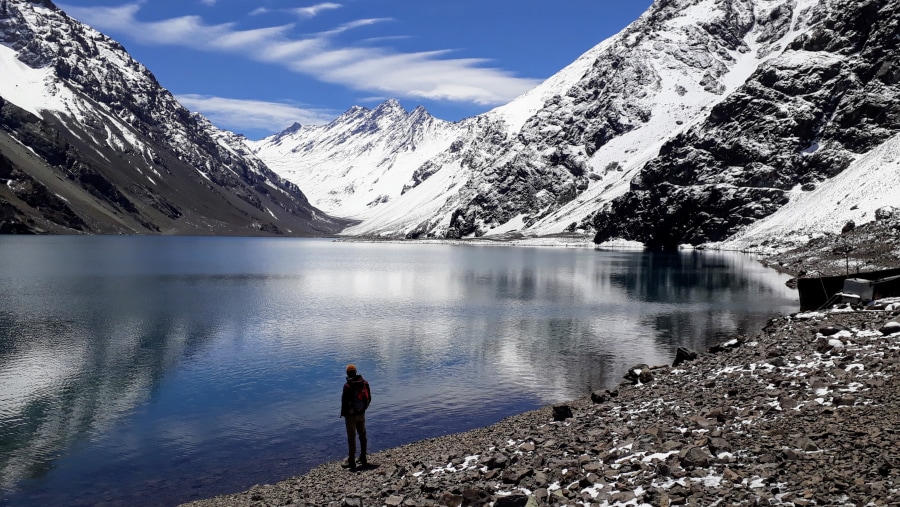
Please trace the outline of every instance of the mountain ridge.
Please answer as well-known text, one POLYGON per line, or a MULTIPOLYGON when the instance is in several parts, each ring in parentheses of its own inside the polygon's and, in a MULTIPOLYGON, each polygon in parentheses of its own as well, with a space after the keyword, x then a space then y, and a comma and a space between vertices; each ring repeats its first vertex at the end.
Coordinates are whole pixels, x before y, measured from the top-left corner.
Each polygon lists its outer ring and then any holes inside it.
MULTIPOLYGON (((255 152, 280 174, 331 174, 321 182, 342 198, 325 203, 317 188, 308 187, 311 200, 326 209, 361 221, 344 234, 415 238, 456 238, 504 235, 511 232, 537 236, 573 231, 594 235, 597 241, 628 239, 654 246, 722 244, 726 235, 662 235, 679 230, 672 223, 698 220, 689 210, 673 212, 668 220, 665 207, 645 204, 639 209, 634 195, 665 177, 665 167, 654 180, 650 168, 663 166, 662 157, 687 140, 683 133, 709 125, 711 117, 739 115, 744 110, 743 128, 750 129, 757 120, 747 109, 727 109, 753 75, 770 73, 777 63, 805 57, 791 45, 844 12, 871 9, 840 0, 677 0, 655 3, 644 15, 617 35, 595 46, 572 64, 511 103, 475 117, 441 125, 441 136, 426 141, 435 155, 426 160, 406 158, 407 147, 390 153, 391 166, 370 181, 390 177, 394 187, 380 190, 378 199, 367 199, 364 207, 351 205, 359 185, 347 186, 354 191, 341 193, 341 172, 329 168, 326 156, 344 149, 307 131, 306 154, 318 154, 305 161, 280 152, 276 160, 266 139, 252 144, 255 152), (655 209, 657 225, 635 226, 642 221, 628 215, 655 209)), ((728 235, 775 211, 790 200, 790 195, 756 186, 741 195, 742 206, 766 211, 717 217, 710 211, 699 220, 732 222, 728 235)), ((691 188, 709 200, 717 201, 716 192, 691 188)), ((752 168, 743 177, 755 179, 752 168)))
POLYGON ((279 234, 451 239, 516 235, 536 237, 567 233, 593 237, 597 243, 631 241, 662 249, 683 245, 760 251, 791 247, 806 238, 836 232, 836 223, 871 221, 877 210, 900 207, 892 192, 861 194, 869 176, 894 189, 891 173, 900 169, 891 154, 900 129, 897 15, 890 0, 658 0, 633 23, 514 101, 457 123, 440 120, 420 106, 408 112, 393 98, 371 109, 355 105, 327 125, 308 126, 297 124, 258 142, 216 128, 203 117, 184 108, 119 43, 67 17, 49 1, 2 0, 0 12, 0 96, 0 180, 0 232, 199 234, 279 234), (816 223, 795 218, 804 215, 821 216, 816 223))
POLYGON ((0 85, 0 126, 2 173, 8 184, 0 189, 2 232, 136 234, 249 234, 327 235, 339 231, 347 222, 334 219, 312 207, 298 187, 280 177, 249 152, 238 135, 215 128, 207 119, 182 107, 145 67, 131 58, 119 43, 69 17, 49 1, 4 0, 0 8, 0 66, 6 78, 0 85), (53 201, 54 214, 42 212, 44 198, 53 201))

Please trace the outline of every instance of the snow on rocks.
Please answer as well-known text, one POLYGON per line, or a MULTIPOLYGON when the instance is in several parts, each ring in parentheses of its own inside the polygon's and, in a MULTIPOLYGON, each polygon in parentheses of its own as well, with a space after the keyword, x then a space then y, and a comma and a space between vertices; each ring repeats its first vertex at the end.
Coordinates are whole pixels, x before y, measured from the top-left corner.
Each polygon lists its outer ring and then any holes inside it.
POLYGON ((564 505, 602 506, 683 505, 887 505, 900 496, 900 342, 898 312, 878 311, 800 313, 775 319, 755 338, 738 337, 673 367, 631 367, 626 373, 630 378, 617 387, 583 399, 511 417, 489 427, 420 442, 378 453, 370 458, 377 466, 351 474, 334 463, 324 464, 305 475, 238 494, 196 502, 193 506, 283 505, 502 506, 564 505), (559 406, 571 411, 564 419, 553 420, 559 406), (641 381, 640 374, 652 370, 654 378, 641 381))

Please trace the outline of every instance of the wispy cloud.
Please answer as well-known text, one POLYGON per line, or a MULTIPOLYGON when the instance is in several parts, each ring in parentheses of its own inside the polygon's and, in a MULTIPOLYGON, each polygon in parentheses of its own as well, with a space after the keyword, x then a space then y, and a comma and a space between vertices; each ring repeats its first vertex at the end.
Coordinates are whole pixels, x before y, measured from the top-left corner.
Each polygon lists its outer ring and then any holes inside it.
POLYGON ((391 21, 391 18, 371 18, 367 19, 361 19, 345 23, 333 29, 318 33, 316 38, 325 38, 329 37, 353 30, 354 29, 369 26, 382 22, 391 21))
POLYGON ((302 18, 309 18, 314 17, 324 11, 338 9, 342 7, 340 4, 327 2, 308 7, 290 9, 289 11, 302 18))
MULTIPOLYGON (((69 14, 101 30, 126 34, 145 44, 172 45, 201 50, 235 54, 258 61, 279 65, 322 81, 369 94, 400 98, 413 98, 490 105, 503 104, 539 83, 535 80, 517 77, 505 70, 489 67, 487 60, 452 58, 449 51, 401 53, 387 47, 371 46, 373 38, 356 45, 340 46, 336 36, 386 19, 363 19, 345 23, 331 30, 302 37, 290 35, 295 25, 289 24, 251 30, 239 30, 234 23, 210 25, 195 15, 150 22, 142 21, 137 18, 142 2, 117 7, 84 7, 60 5, 69 14)), ((308 8, 311 15, 340 5, 324 3, 308 8)))
POLYGON ((232 130, 249 129, 255 129, 273 132, 280 131, 295 122, 299 122, 304 125, 320 125, 329 122, 336 116, 337 112, 306 108, 286 103, 234 99, 202 95, 186 94, 176 96, 176 100, 189 109, 195 111, 200 111, 214 124, 220 127, 232 130))

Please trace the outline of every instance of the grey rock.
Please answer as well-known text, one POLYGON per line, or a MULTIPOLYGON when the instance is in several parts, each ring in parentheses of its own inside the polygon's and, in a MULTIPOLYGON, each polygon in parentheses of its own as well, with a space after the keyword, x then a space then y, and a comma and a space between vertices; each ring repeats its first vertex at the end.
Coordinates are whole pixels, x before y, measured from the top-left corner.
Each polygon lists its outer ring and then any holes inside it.
POLYGON ((698 357, 698 353, 696 351, 689 349, 685 347, 678 347, 676 351, 676 355, 672 365, 674 368, 685 362, 692 361, 698 357))
POLYGON ((889 335, 897 333, 900 333, 900 322, 890 321, 883 326, 878 330, 885 335, 889 335))
POLYGON ((706 467, 710 464, 711 457, 706 450, 700 447, 690 446, 682 451, 679 455, 683 466, 687 468, 706 467))

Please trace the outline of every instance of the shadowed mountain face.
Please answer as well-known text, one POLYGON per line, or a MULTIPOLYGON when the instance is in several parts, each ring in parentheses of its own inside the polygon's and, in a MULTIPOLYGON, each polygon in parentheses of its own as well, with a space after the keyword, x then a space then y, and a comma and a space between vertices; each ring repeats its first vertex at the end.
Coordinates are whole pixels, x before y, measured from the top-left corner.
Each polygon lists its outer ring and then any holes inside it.
POLYGON ((206 119, 183 108, 147 69, 132 59, 118 43, 72 19, 47 1, 0 0, 0 67, 4 83, 0 83, 0 182, 0 233, 192 234, 321 236, 337 232, 347 224, 313 208, 298 187, 272 172, 244 146, 242 137, 215 128, 206 119))

